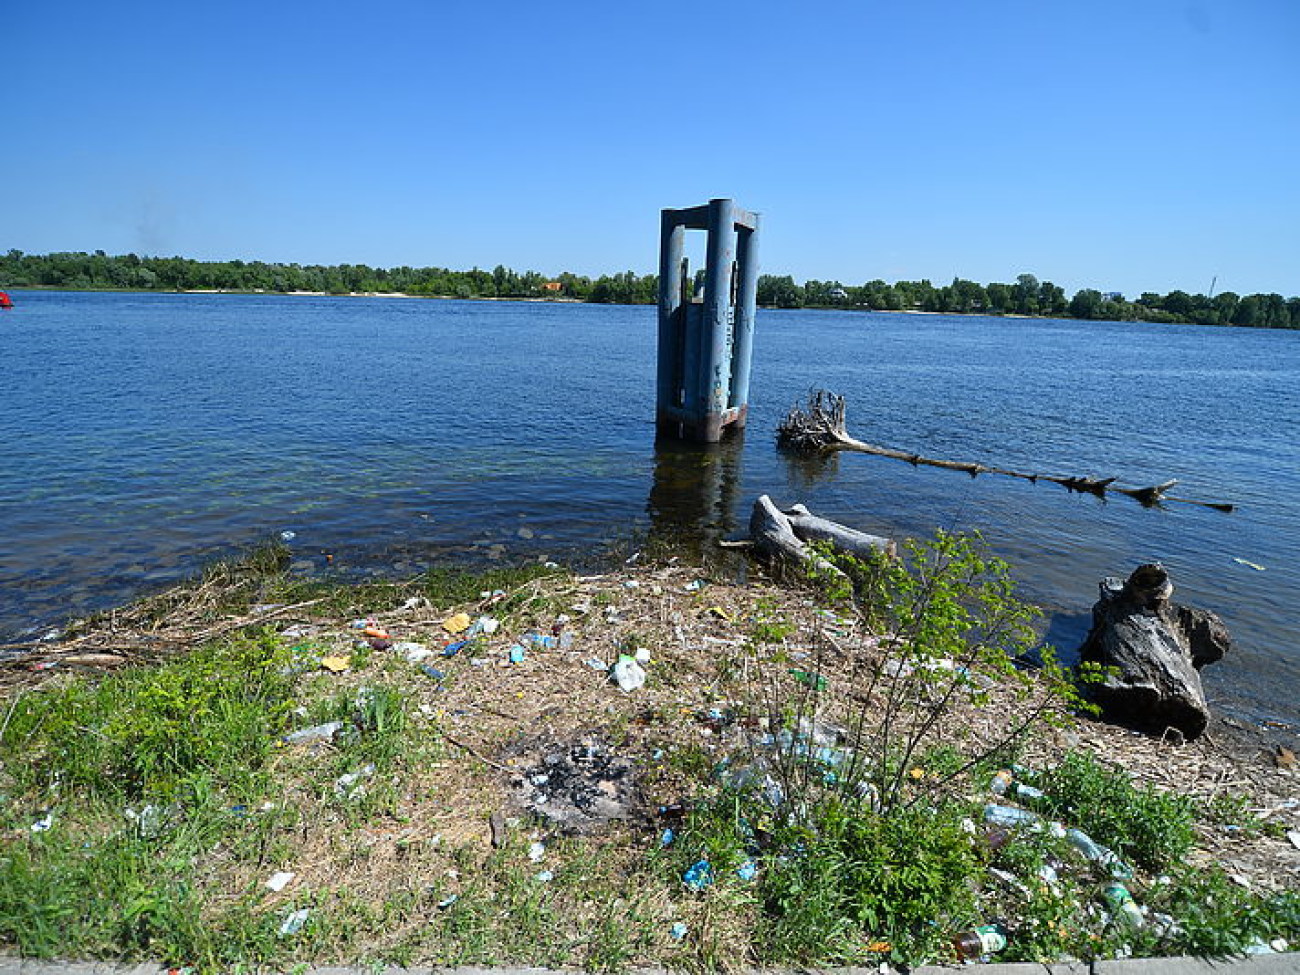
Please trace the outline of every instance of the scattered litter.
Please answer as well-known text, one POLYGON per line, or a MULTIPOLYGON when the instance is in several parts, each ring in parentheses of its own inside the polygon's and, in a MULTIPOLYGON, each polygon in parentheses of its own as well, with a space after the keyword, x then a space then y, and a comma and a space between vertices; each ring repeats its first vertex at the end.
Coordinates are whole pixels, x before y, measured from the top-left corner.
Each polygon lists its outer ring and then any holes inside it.
POLYGON ((480 616, 463 632, 466 639, 473 639, 481 635, 489 636, 495 633, 500 626, 500 622, 492 617, 484 616, 480 616))
POLYGON ((529 859, 533 862, 540 862, 545 856, 545 845, 541 842, 534 842, 530 845, 528 853, 529 859))
POLYGON ((446 910, 456 903, 459 898, 458 894, 453 894, 438 902, 437 907, 440 910, 446 910))
POLYGON ((705 581, 696 579, 684 587, 684 591, 689 592, 697 592, 703 589, 705 585, 705 581))
POLYGON ((721 607, 717 606, 713 606, 708 608, 705 612, 706 614, 727 622, 734 622, 734 617, 721 607))
POLYGON ((665 828, 662 833, 660 839, 660 844, 661 848, 665 848, 669 846, 674 842, 676 835, 672 828, 665 828))
POLYGON ((789 671, 796 681, 809 687, 817 691, 824 691, 827 687, 827 682, 825 677, 818 673, 795 669, 789 671))
POLYGON ((130 808, 125 809, 123 813, 124 817, 135 826, 138 833, 142 838, 149 839, 155 838, 163 831, 165 811, 159 807, 149 803, 141 809, 139 813, 130 808))
POLYGON ((392 647, 393 651, 406 659, 409 663, 418 663, 430 657, 433 651, 423 643, 405 641, 395 643, 392 647))
POLYGON ((373 763, 369 763, 357 771, 342 775, 334 782, 334 791, 337 797, 350 800, 363 798, 367 792, 362 780, 373 775, 376 767, 373 763))
POLYGON ((1068 829, 1065 837, 1085 858, 1106 868, 1113 878, 1124 880, 1133 878, 1133 871, 1113 851, 1097 843, 1085 833, 1077 829, 1068 829))
POLYGON ((442 625, 445 630, 452 634, 458 634, 463 632, 469 628, 471 624, 470 618, 467 613, 461 612, 443 621, 442 625))
POLYGON ((687 869, 683 876, 683 884, 695 890, 702 890, 711 885, 713 881, 713 868, 707 860, 700 860, 687 869))
POLYGON ((296 538, 296 532, 289 530, 285 530, 280 533, 280 539, 285 542, 289 542, 296 538))
POLYGON ((464 640, 449 643, 445 646, 440 654, 444 657, 449 658, 454 656, 469 645, 470 641, 464 640))
POLYGON ((623 654, 613 668, 613 679, 624 692, 631 692, 644 686, 647 678, 646 672, 634 658, 623 654))
POLYGON ((981 957, 999 952, 1007 947, 1007 935, 999 925, 984 925, 955 935, 952 943, 959 957, 965 960, 976 960, 981 957))
POLYGON ((683 922, 678 921, 673 923, 670 929, 670 935, 674 940, 679 941, 683 940, 688 932, 688 926, 683 922))
POLYGON ((607 672, 610 667, 598 658, 590 658, 585 661, 587 666, 594 670, 601 672, 607 672))
POLYGON ((321 659, 320 663, 321 667, 333 673, 340 673, 349 670, 351 667, 350 659, 339 656, 329 656, 321 659))
POLYGON ((49 670, 58 666, 58 661, 42 661, 29 665, 28 670, 36 672, 49 670))
POLYGON ((363 635, 370 639, 386 640, 390 639, 390 634, 385 630, 371 621, 371 625, 367 625, 363 630, 363 635))
POLYGON ((1266 571, 1266 567, 1239 557, 1234 557, 1233 561, 1239 564, 1260 572, 1266 571))
POLYGON ((296 934, 301 931, 308 919, 309 915, 309 910, 305 908, 296 910, 289 914, 284 921, 279 929, 280 936, 288 936, 296 934))
POLYGON ((379 626, 375 618, 353 619, 349 624, 349 628, 364 630, 369 628, 373 628, 379 626))
POLYGON ((434 680, 439 681, 444 680, 447 676, 445 672, 431 665, 425 664, 420 666, 420 671, 428 677, 434 680))
POLYGON ((638 664, 645 665, 651 663, 651 655, 648 648, 638 648, 634 653, 633 658, 638 664))
POLYGON ((31 832, 42 832, 47 831, 53 827, 53 813, 48 813, 29 827, 31 832))
POLYGON ((751 859, 741 864, 736 870, 736 874, 741 880, 750 881, 754 879, 757 875, 757 864, 751 859))
POLYGON ((404 610, 409 610, 421 607, 425 602, 422 597, 412 596, 403 602, 401 608, 404 610))
POLYGON ((984 819, 987 824, 1005 827, 1025 826, 1039 822, 1040 817, 1031 811, 990 803, 984 808, 984 819))
POLYGON ((284 741, 291 744, 297 744, 318 741, 331 741, 343 729, 343 721, 334 721, 292 732, 284 736, 284 741))
POLYGON ((1135 902, 1130 892, 1123 884, 1113 883, 1106 886, 1102 892, 1102 898, 1115 914, 1116 919, 1124 926, 1134 930, 1143 926, 1144 922, 1142 911, 1135 902))
POLYGON ((529 632, 522 638, 525 643, 537 649, 555 649, 559 642, 557 637, 544 635, 533 632, 529 632))
POLYGON ((255 615, 258 615, 270 612, 274 610, 282 608, 284 604, 280 603, 264 603, 251 606, 250 612, 255 615))
POLYGON ((277 871, 265 882, 265 886, 274 892, 281 892, 294 878, 297 875, 291 871, 277 871))
POLYGON ((517 644, 513 644, 509 649, 509 661, 513 664, 521 664, 525 658, 526 652, 524 646, 517 644))
POLYGON ((1300 849, 1300 831, 1287 831, 1286 836, 1287 839, 1295 848, 1300 849))
POLYGON ((535 875, 534 880, 539 883, 546 883, 551 881, 554 877, 553 871, 548 870, 542 870, 535 875))

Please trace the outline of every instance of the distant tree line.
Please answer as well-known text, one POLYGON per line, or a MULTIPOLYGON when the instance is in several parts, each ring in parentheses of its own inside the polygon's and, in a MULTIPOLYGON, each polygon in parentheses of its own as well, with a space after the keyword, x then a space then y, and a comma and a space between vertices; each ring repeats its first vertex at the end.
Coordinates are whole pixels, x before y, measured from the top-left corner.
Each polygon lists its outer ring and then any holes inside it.
POLYGON ((1300 329, 1300 297, 1285 299, 1279 294, 1255 294, 1243 296, 1227 291, 1209 297, 1176 290, 1164 295, 1148 292, 1131 301, 1122 295, 1084 288, 1068 299, 1060 286, 1024 273, 1013 283, 980 284, 956 277, 951 284, 937 287, 927 280, 890 283, 876 279, 859 287, 813 280, 798 286, 790 276, 761 276, 758 285, 758 304, 779 308, 834 307, 1003 315, 1007 314, 1100 320, 1139 321, 1300 329))
MULTIPOLYGON (((109 256, 104 253, 62 252, 34 256, 14 249, 0 257, 0 287, 43 287, 82 290, 103 289, 179 291, 202 290, 249 292, 398 293, 457 298, 563 298, 598 303, 647 304, 657 301, 658 277, 628 271, 592 278, 565 272, 549 278, 535 271, 517 272, 500 265, 490 271, 475 268, 467 271, 435 267, 374 268, 364 265, 308 265, 234 261, 204 262, 178 257, 109 256)), ((1238 295, 1229 291, 1209 296, 1175 290, 1165 295, 1148 292, 1131 301, 1118 294, 1083 288, 1068 299, 1062 287, 1023 273, 1012 283, 979 283, 958 278, 937 288, 929 280, 886 282, 878 279, 856 286, 813 279, 798 285, 791 276, 761 275, 756 299, 761 306, 781 308, 824 308, 1016 315, 1300 329, 1300 298, 1269 294, 1238 295)))
POLYGON ((657 276, 641 277, 630 271, 592 278, 565 272, 551 279, 535 271, 517 272, 500 265, 490 271, 475 268, 464 272, 440 267, 415 268, 404 266, 390 269, 348 264, 327 266, 235 261, 205 262, 179 257, 108 256, 104 253, 62 252, 34 256, 12 249, 0 258, 0 287, 42 287, 81 290, 98 289, 176 291, 207 290, 250 292, 397 293, 458 298, 518 298, 563 297, 584 301, 618 303, 654 303, 657 299, 657 276))

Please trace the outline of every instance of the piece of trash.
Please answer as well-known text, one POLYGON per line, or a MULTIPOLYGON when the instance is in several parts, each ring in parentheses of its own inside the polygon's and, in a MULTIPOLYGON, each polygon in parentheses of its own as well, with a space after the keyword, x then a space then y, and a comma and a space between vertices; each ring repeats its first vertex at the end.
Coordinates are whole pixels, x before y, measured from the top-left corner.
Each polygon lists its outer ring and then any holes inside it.
POLYGON ((557 637, 544 635, 533 632, 529 632, 522 638, 524 643, 538 649, 554 649, 558 644, 557 637))
POLYGON ((48 813, 29 827, 31 832, 42 832, 47 831, 53 827, 53 813, 48 813))
POLYGON ((288 936, 299 933, 307 922, 309 915, 309 910, 305 908, 294 911, 288 915, 280 927, 279 932, 280 936, 288 936))
POLYGON ((543 843, 539 842, 534 842, 530 845, 528 853, 529 859, 533 862, 540 862, 545 856, 545 847, 543 843))
POLYGON ((443 621, 442 625, 445 630, 452 634, 458 634, 463 632, 470 627, 471 623, 470 617, 466 613, 461 612, 443 621))
POLYGON ((628 589, 634 589, 639 588, 641 584, 638 580, 632 579, 624 581, 623 586, 628 589))
POLYGON ((1024 826, 1037 823, 1041 817, 1031 811, 990 803, 984 807, 984 819, 987 824, 1004 827, 1024 826))
POLYGON ((363 635, 369 639, 388 640, 391 638, 389 633, 381 627, 372 624, 367 626, 363 629, 363 635))
POLYGON ((794 677, 796 681, 809 687, 817 691, 824 691, 828 685, 826 679, 822 674, 796 669, 792 669, 788 672, 794 677))
POLYGON ((566 630, 559 634, 558 639, 558 644, 560 649, 565 650, 571 649, 574 641, 573 632, 566 630))
POLYGON ((420 607, 424 601, 422 597, 412 596, 403 602, 401 609, 406 610, 415 609, 420 607))
POLYGON ((58 661, 40 661, 29 666, 28 669, 35 672, 43 671, 52 669, 58 666, 58 661))
POLYGON ((438 902, 437 907, 440 910, 446 910, 456 903, 459 898, 458 894, 453 894, 438 902))
POLYGON ((1300 849, 1300 831, 1289 831, 1285 834, 1287 839, 1295 848, 1300 849))
POLYGON ((133 824, 141 837, 147 839, 155 838, 162 832, 164 825, 164 810, 152 804, 148 804, 138 813, 129 808, 124 810, 124 817, 133 824))
POLYGON ((417 642, 404 641, 393 644, 391 649, 411 663, 418 663, 430 657, 433 651, 425 644, 417 642))
POLYGON ((285 530, 280 533, 280 539, 285 542, 289 542, 296 538, 296 532, 289 530, 285 530))
POLYGON ((265 886, 274 892, 281 892, 294 878, 297 875, 291 871, 277 871, 265 882, 265 886))
POLYGON ((329 656, 321 659, 320 664, 323 668, 333 673, 340 673, 349 670, 351 667, 350 659, 339 656, 329 656))
POLYGON ((703 890, 713 883, 713 868, 707 860, 699 860, 683 873, 683 884, 695 890, 703 890))
POLYGON ((469 645, 470 641, 464 640, 447 643, 441 652, 441 656, 448 658, 452 657, 462 651, 465 647, 469 645))
POLYGON ((343 721, 333 721, 292 732, 284 736, 284 741, 291 744, 297 744, 316 741, 331 741, 343 729, 343 721))
POLYGON ((447 676, 445 672, 431 665, 425 664, 420 666, 421 672, 433 680, 440 681, 444 680, 447 676))
POLYGON ((734 617, 721 607, 714 606, 708 608, 705 612, 706 614, 727 622, 734 622, 734 617))
POLYGON ((670 935, 674 940, 679 941, 683 940, 689 931, 687 925, 683 922, 678 921, 672 924, 669 931, 670 935))
POLYGON ((638 648, 634 653, 633 658, 638 664, 645 665, 651 663, 651 655, 648 648, 638 648))
POLYGON ((751 859, 744 862, 736 869, 736 873, 739 878, 745 881, 753 880, 757 875, 757 864, 751 859))
POLYGON ((500 625, 500 621, 488 616, 480 616, 468 629, 465 635, 471 639, 480 634, 490 636, 496 632, 500 625))
POLYGON ((1085 858, 1106 868, 1113 878, 1121 880, 1131 879, 1133 875, 1132 869, 1122 861, 1113 851, 1095 842, 1085 833, 1077 829, 1068 829, 1065 837, 1085 858))
POLYGON ((662 833, 660 839, 660 844, 661 848, 665 848, 669 846, 674 842, 676 835, 673 829, 669 828, 665 828, 662 833))
POLYGON ((647 678, 646 672, 634 658, 623 654, 613 668, 613 679, 624 692, 631 692, 644 686, 647 678))
POLYGON ((1260 572, 1266 571, 1266 567, 1248 560, 1238 557, 1234 557, 1232 561, 1247 567, 1260 572))
POLYGON ((548 870, 542 870, 535 875, 534 880, 540 883, 546 883, 551 881, 554 877, 553 871, 548 870))
POLYGON ((334 790, 337 797, 347 799, 359 799, 364 797, 366 790, 362 780, 373 775, 376 767, 371 763, 354 772, 344 774, 337 779, 334 784, 334 790))
POLYGON ((525 658, 525 648, 518 644, 514 644, 509 649, 509 661, 513 664, 521 664, 525 658))
POLYGON ((1115 914, 1118 921, 1123 925, 1134 930, 1143 926, 1144 920, 1141 910, 1135 902, 1130 892, 1123 884, 1113 883, 1106 886, 1102 892, 1102 898, 1115 914))
POLYGON ((983 925, 968 931, 961 932, 953 937, 952 943, 959 957, 965 960, 976 960, 983 956, 999 952, 1007 947, 1007 935, 999 925, 983 925))
POLYGON ((609 669, 608 665, 598 658, 588 658, 585 662, 587 666, 594 670, 602 672, 607 672, 609 669))
POLYGON ((699 580, 697 579, 688 584, 684 587, 684 591, 689 592, 697 592, 703 589, 705 584, 703 580, 699 580))
POLYGON ((349 624, 349 628, 364 630, 368 628, 377 627, 377 621, 373 618, 365 618, 363 619, 354 619, 349 624))

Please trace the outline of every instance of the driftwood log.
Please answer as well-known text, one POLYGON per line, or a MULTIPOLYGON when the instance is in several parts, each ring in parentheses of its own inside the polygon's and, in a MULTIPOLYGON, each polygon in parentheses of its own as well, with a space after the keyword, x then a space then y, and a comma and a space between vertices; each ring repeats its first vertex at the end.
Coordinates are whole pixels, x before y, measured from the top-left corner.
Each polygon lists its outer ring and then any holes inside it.
POLYGON ((1157 563, 1139 566, 1126 581, 1110 578, 1101 581, 1099 601, 1093 606, 1093 625, 1081 649, 1081 660, 1115 669, 1092 691, 1106 718, 1160 732, 1174 727, 1188 740, 1198 737, 1208 725, 1210 715, 1198 671, 1207 664, 1220 660, 1231 648, 1231 638, 1223 622, 1213 613, 1169 602, 1173 589, 1166 570, 1157 563))
POLYGON ((785 511, 780 510, 767 495, 762 495, 754 503, 749 526, 751 539, 760 553, 798 565, 810 565, 820 570, 839 574, 839 570, 815 553, 809 546, 810 542, 824 541, 843 551, 862 556, 885 554, 891 557, 896 556, 897 546, 893 540, 865 533, 813 515, 804 505, 798 504, 785 511))
POLYGON ((1155 506, 1167 501, 1198 505, 1225 512, 1233 512, 1234 506, 1228 503, 1206 502, 1172 496, 1167 493, 1178 481, 1172 480, 1145 487, 1125 487, 1116 484, 1117 477, 1101 478, 1016 471, 977 462, 966 462, 932 458, 915 453, 867 443, 853 437, 847 432, 845 398, 824 390, 811 392, 806 406, 795 405, 778 426, 777 441, 780 448, 799 453, 822 453, 839 450, 855 451, 904 461, 913 464, 960 471, 975 477, 981 474, 992 474, 1016 478, 1035 483, 1042 480, 1058 484, 1070 491, 1104 497, 1111 491, 1134 498, 1145 506, 1155 506))

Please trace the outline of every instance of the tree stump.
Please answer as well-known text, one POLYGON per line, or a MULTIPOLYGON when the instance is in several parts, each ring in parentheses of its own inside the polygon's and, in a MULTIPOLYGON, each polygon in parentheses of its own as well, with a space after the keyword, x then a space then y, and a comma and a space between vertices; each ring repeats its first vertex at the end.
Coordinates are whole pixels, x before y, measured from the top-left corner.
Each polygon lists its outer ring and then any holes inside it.
POLYGON ((1188 741, 1201 735, 1208 724, 1210 714, 1199 675, 1200 668, 1221 658, 1231 649, 1231 638, 1224 623, 1212 612, 1170 603, 1173 587, 1165 569, 1157 563, 1139 566, 1125 582, 1110 577, 1100 583, 1100 598, 1093 608, 1093 625, 1080 651, 1082 660, 1116 670, 1092 691, 1106 718, 1158 731, 1176 728, 1188 741))

